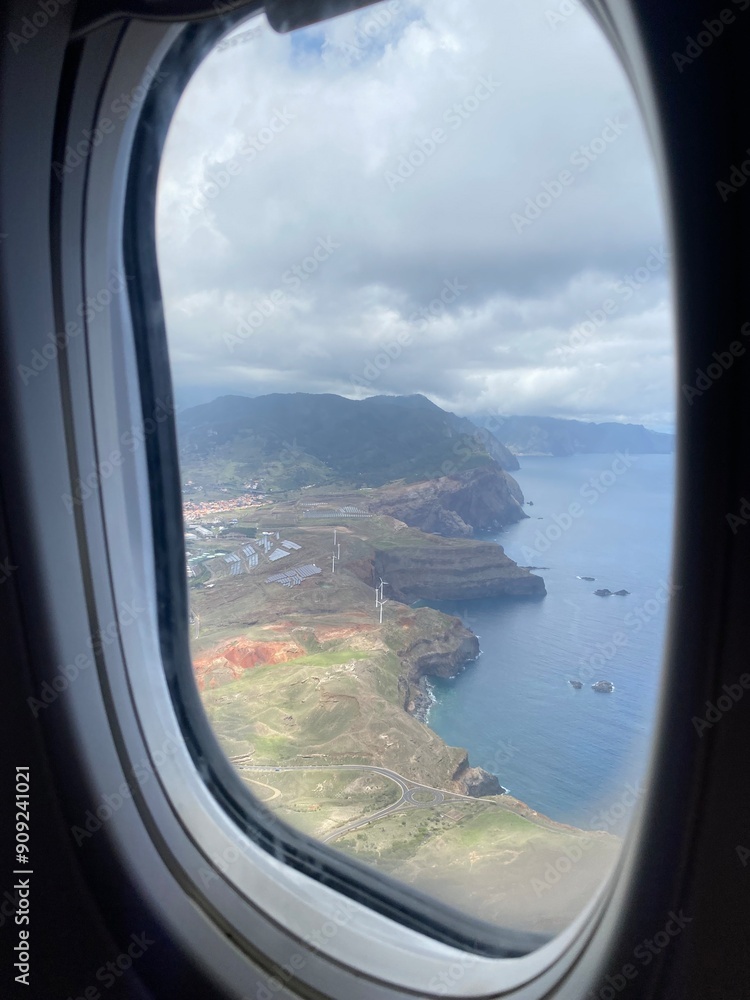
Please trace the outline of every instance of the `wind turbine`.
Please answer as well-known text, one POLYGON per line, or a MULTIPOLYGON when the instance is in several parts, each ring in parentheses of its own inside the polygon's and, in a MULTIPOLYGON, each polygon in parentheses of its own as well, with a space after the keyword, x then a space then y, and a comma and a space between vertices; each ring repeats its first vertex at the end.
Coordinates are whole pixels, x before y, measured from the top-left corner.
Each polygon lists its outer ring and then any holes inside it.
POLYGON ((390 584, 381 577, 379 587, 375 587, 375 606, 380 608, 380 624, 382 624, 383 618, 383 607, 386 602, 383 598, 383 587, 390 584))
POLYGON ((338 529, 334 528, 334 541, 332 555, 332 572, 335 573, 335 563, 337 558, 340 558, 340 543, 337 543, 337 530, 338 529))

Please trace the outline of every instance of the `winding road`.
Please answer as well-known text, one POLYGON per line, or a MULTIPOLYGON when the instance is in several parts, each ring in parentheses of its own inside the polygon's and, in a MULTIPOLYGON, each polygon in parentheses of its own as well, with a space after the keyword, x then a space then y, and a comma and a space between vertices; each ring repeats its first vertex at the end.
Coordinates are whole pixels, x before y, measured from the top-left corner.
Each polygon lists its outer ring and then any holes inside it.
POLYGON ((251 755, 229 758, 239 770, 259 772, 328 771, 336 770, 369 771, 379 774, 393 781, 402 790, 398 800, 390 805, 374 813, 351 822, 320 838, 324 842, 329 842, 360 827, 381 819, 405 806, 420 808, 429 808, 449 800, 467 800, 478 802, 478 798, 459 793, 449 792, 405 778, 396 772, 384 767, 363 764, 282 766, 254 765, 248 763, 251 755), (413 798, 417 792, 430 793, 430 799, 423 801, 413 798))

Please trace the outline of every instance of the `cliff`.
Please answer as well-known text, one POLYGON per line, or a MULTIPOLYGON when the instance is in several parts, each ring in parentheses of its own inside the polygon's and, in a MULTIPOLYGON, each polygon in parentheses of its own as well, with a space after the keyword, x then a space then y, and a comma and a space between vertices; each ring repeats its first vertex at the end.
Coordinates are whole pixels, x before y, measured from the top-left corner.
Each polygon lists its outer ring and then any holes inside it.
MULTIPOLYGON (((263 733, 267 728, 267 719, 278 718, 283 734, 299 743, 300 754, 319 750, 318 743, 325 734, 325 753, 338 760, 340 751, 331 746, 327 719, 339 706, 359 704, 358 718, 380 715, 384 721, 371 734, 359 728, 356 739, 357 755, 419 780, 431 781, 473 797, 502 794, 503 789, 497 778, 480 768, 471 766, 465 749, 447 747, 425 726, 421 726, 431 701, 424 681, 426 677, 453 677, 480 653, 478 639, 458 620, 428 608, 403 609, 385 644, 371 623, 343 628, 301 628, 290 621, 212 645, 194 658, 194 669, 199 688, 204 694, 244 680, 245 685, 257 674, 257 699, 263 705, 263 733), (406 723, 397 721, 402 711, 412 718, 407 727, 411 734, 401 750, 396 742, 383 746, 382 731, 392 733, 406 723), (309 687, 301 701, 290 696, 289 672, 309 672, 309 687), (323 677, 350 677, 346 693, 331 690, 323 677), (334 651, 311 657, 305 645, 319 646, 321 642, 343 650, 339 657, 334 651), (419 768, 414 771, 412 755, 416 746, 429 755, 432 770, 424 775, 424 758, 419 754, 419 768), (395 697, 384 697, 382 672, 391 673, 389 663, 398 670, 395 684, 385 684, 395 697), (269 673, 264 667, 287 665, 287 669, 269 673), (310 717, 305 723, 302 713, 304 706, 309 705, 310 717), (372 671, 372 690, 368 693, 367 675, 372 671), (389 648, 397 658, 389 659, 389 648)), ((350 721, 344 723, 338 739, 348 746, 350 721)), ((248 726, 230 727, 234 735, 248 726)), ((249 712, 249 704, 242 711, 243 716, 249 712)))
POLYGON ((488 598, 523 597, 540 597, 546 594, 544 581, 506 556, 503 548, 495 543, 470 540, 441 545, 437 539, 433 544, 423 546, 413 545, 376 549, 370 582, 374 585, 380 577, 388 581, 390 597, 408 604, 421 600, 425 601, 474 600, 488 598))
POLYGON ((433 628, 407 631, 407 645, 395 650, 402 667, 399 689, 403 697, 404 710, 425 722, 433 699, 425 682, 428 677, 452 678, 462 672, 468 664, 479 656, 480 649, 477 636, 457 619, 442 615, 427 609, 421 609, 416 613, 422 621, 431 616, 436 616, 433 628))
POLYGON ((506 791, 495 775, 480 767, 471 767, 468 755, 461 761, 453 776, 453 780, 464 794, 474 797, 479 797, 502 794, 506 791))
MULTIPOLYGON (((455 676, 479 655, 479 638, 458 619, 428 606, 410 607, 416 601, 542 596, 545 582, 509 559, 499 544, 464 538, 447 538, 413 528, 392 517, 379 515, 351 520, 336 528, 340 555, 333 572, 329 568, 333 529, 312 519, 284 529, 284 536, 296 545, 284 559, 286 571, 312 563, 327 570, 304 578, 300 585, 285 587, 268 580, 268 566, 238 575, 218 575, 211 586, 191 589, 192 633, 195 676, 205 697, 229 688, 221 722, 228 753, 253 753, 259 763, 305 762, 313 758, 336 764, 356 761, 390 768, 409 778, 472 796, 494 795, 502 791, 496 778, 469 764, 464 749, 446 746, 423 722, 432 699, 426 678, 455 676), (382 618, 374 601, 374 589, 382 577, 386 601, 382 618)), ((289 518, 290 503, 264 515, 289 518)), ((457 485, 454 494, 470 488, 465 482, 457 485)))
POLYGON ((397 650, 397 654, 407 669, 407 679, 415 683, 425 676, 448 678, 454 677, 463 670, 467 663, 477 658, 480 651, 477 636, 457 619, 444 616, 448 626, 442 631, 433 631, 427 636, 421 636, 402 649, 397 650))
POLYGON ((396 484, 379 489, 370 504, 371 511, 395 517, 412 527, 447 537, 468 538, 476 532, 498 530, 527 516, 523 510, 524 498, 518 483, 496 464, 412 484, 396 484))

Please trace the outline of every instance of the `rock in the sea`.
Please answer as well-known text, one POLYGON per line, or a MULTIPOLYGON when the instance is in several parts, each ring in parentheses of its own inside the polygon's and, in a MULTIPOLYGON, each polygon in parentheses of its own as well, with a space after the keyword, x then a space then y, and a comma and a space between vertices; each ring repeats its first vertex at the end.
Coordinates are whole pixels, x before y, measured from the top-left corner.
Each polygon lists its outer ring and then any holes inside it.
POLYGON ((467 755, 461 763, 452 777, 461 787, 464 794, 474 797, 503 794, 507 791, 499 782, 497 777, 480 767, 470 766, 467 755))
POLYGON ((473 797, 480 797, 490 795, 497 795, 502 794, 504 790, 496 776, 491 774, 480 767, 470 767, 462 776, 462 780, 467 794, 473 797))
POLYGON ((595 683, 591 685, 593 691, 600 693, 612 693, 615 687, 613 683, 609 681, 600 681, 595 683))
MULTIPOLYGON (((616 592, 613 592, 606 588, 604 589, 599 589, 594 592, 596 596, 604 597, 615 596, 629 596, 631 593, 624 589, 622 589, 616 592)), ((585 577, 581 579, 590 579, 585 577)))
POLYGON ((596 578, 588 576, 579 576, 578 579, 589 582, 595 582, 596 578))
POLYGON ((629 596, 630 594, 631 593, 624 589, 622 589, 616 592, 615 591, 615 596, 629 596))
POLYGON ((606 597, 613 596, 613 592, 608 589, 599 589, 594 592, 595 596, 606 597))
POLYGON ((575 680, 569 680, 568 682, 574 689, 578 690, 582 689, 583 685, 581 681, 575 680))

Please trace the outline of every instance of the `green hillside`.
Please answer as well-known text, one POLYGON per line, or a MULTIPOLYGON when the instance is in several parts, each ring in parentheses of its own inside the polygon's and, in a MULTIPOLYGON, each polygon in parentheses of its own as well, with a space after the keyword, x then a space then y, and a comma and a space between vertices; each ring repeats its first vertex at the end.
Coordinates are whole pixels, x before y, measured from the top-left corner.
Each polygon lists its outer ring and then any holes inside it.
POLYGON ((227 396, 182 412, 178 421, 183 477, 198 483, 232 484, 257 481, 263 490, 286 490, 312 484, 345 483, 357 486, 377 486, 398 480, 412 482, 496 464, 507 469, 517 468, 517 461, 493 436, 430 402, 424 396, 379 396, 357 401, 334 395, 294 393, 255 397, 227 396))

